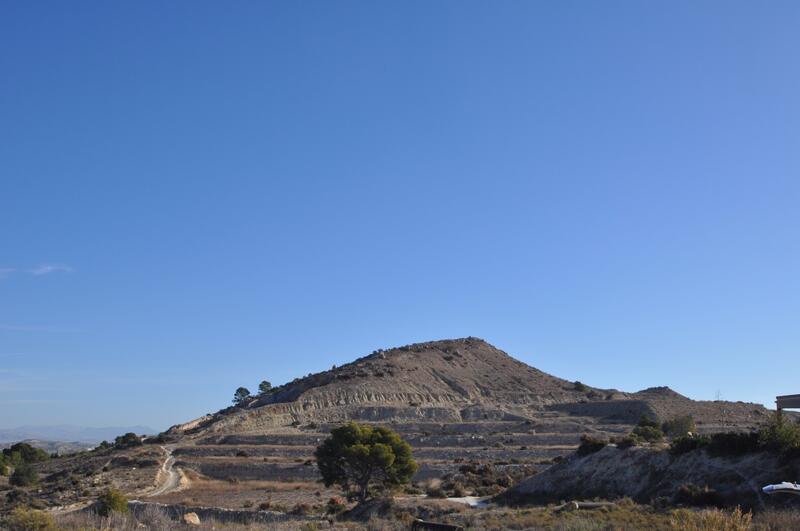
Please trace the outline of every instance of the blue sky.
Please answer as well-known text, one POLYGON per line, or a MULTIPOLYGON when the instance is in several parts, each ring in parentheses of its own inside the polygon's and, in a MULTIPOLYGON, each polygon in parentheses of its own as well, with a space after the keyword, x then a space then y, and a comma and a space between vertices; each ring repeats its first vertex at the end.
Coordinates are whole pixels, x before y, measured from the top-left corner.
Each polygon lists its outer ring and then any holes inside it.
POLYGON ((630 391, 663 384, 694 398, 771 402, 776 394, 797 392, 800 302, 800 3, 755 1, 671 2, 169 2, 3 2, 0 10, 0 427, 71 422, 86 425, 148 424, 158 429, 225 407, 239 384, 254 389, 263 377, 277 384, 385 347, 438 338, 480 336, 535 367, 572 380, 630 391))

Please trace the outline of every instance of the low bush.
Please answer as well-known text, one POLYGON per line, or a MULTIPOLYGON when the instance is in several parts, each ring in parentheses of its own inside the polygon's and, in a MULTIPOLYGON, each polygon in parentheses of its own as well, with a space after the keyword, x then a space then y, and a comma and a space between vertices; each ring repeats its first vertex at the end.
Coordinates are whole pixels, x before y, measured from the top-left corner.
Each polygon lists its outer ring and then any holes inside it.
POLYGON ((758 435, 760 445, 768 449, 784 453, 796 453, 800 448, 800 425, 787 419, 783 416, 774 415, 766 425, 761 428, 758 435))
POLYGON ((38 482, 38 475, 35 469, 30 464, 23 462, 18 464, 9 479, 9 483, 14 486, 24 487, 36 485, 38 482))
POLYGON ((596 438, 586 434, 583 434, 580 439, 580 444, 577 450, 577 454, 581 456, 585 456, 602 450, 609 442, 605 440, 596 438))
POLYGON ((641 440, 649 442, 657 442, 661 441, 664 435, 659 424, 648 417, 642 417, 637 426, 632 430, 632 434, 641 440))
POLYGON ((685 436, 689 433, 694 433, 696 430, 696 425, 694 419, 690 414, 685 416, 677 417, 666 421, 662 424, 661 428, 664 433, 665 434, 671 437, 678 437, 685 436))
POLYGON ((346 510, 346 503, 344 499, 340 497, 336 496, 329 499, 326 505, 326 512, 329 514, 338 514, 346 510))
POLYGON ((716 433, 711 435, 707 448, 709 455, 716 456, 732 456, 741 455, 754 452, 759 450, 761 446, 759 441, 760 435, 755 432, 728 432, 724 433, 716 433))
POLYGON ((10 464, 15 465, 22 463, 34 463, 46 461, 50 458, 49 454, 44 450, 34 447, 27 443, 19 442, 8 448, 3 449, 2 452, 5 458, 10 464))
POLYGON ((131 432, 125 434, 115 438, 114 446, 120 449, 129 448, 143 445, 142 440, 139 436, 131 432))
POLYGON ((300 516, 307 515, 311 514, 313 510, 312 506, 306 503, 299 503, 294 506, 290 512, 290 514, 300 516))
POLYGON ((447 494, 446 493, 440 484, 430 484, 426 489, 426 493, 429 498, 446 498, 447 494))
POLYGON ((707 486, 701 487, 691 483, 686 484, 681 485, 675 495, 674 499, 675 503, 693 506, 705 507, 709 506, 722 507, 722 502, 716 490, 707 486))
POLYGON ((576 391, 581 392, 585 392, 589 390, 589 387, 585 384, 579 381, 575 381, 573 385, 573 389, 576 391))
POLYGON ((674 456, 678 456, 693 451, 706 447, 710 442, 710 438, 706 436, 688 436, 680 437, 673 440, 670 445, 670 453, 674 456))
POLYGON ((54 531, 58 528, 52 516, 42 511, 21 507, 16 507, 11 513, 4 523, 6 528, 10 531, 54 531))
POLYGON ((639 445, 641 441, 637 435, 630 435, 615 439, 612 442, 620 449, 627 449, 639 445))
POLYGON ((114 488, 111 488, 99 497, 97 505, 97 513, 103 516, 108 516, 114 513, 126 514, 129 510, 128 501, 122 492, 114 488))
POLYGON ((783 418, 775 416, 757 432, 734 432, 718 433, 707 436, 689 436, 679 437, 673 440, 670 447, 670 452, 675 456, 699 449, 706 449, 709 454, 716 457, 737 456, 765 450, 781 454, 782 456, 791 458, 800 456, 800 428, 797 424, 783 418))

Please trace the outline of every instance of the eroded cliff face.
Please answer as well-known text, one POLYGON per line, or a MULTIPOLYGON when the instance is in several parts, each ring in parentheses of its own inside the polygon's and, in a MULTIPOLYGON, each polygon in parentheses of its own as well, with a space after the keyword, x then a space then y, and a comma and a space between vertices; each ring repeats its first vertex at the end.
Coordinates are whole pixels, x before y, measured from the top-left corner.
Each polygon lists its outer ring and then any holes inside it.
POLYGON ((701 449, 675 457, 663 449, 636 447, 623 450, 609 445, 598 452, 583 457, 573 454, 554 466, 524 481, 503 496, 505 501, 515 504, 541 504, 565 500, 612 499, 628 497, 642 503, 648 503, 660 497, 674 499, 683 485, 692 484, 700 488, 708 487, 715 492, 714 496, 721 504, 760 508, 767 502, 759 489, 765 485, 795 479, 800 471, 800 462, 788 461, 777 455, 763 452, 733 457, 712 457, 701 449))

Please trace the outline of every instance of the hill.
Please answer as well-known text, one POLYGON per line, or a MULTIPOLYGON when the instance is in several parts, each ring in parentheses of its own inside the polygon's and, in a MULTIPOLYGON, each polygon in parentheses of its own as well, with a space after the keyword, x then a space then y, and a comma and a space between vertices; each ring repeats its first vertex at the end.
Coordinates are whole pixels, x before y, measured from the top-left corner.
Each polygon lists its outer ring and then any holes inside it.
POLYGON ((644 415, 660 421, 691 413, 700 432, 747 430, 766 420, 768 412, 763 406, 743 403, 694 401, 665 387, 629 392, 594 387, 562 379, 529 366, 480 339, 470 337, 409 345, 375 352, 340 367, 302 377, 240 404, 174 427, 159 436, 146 439, 143 446, 101 449, 69 458, 61 458, 37 465, 44 481, 33 495, 47 505, 78 506, 95 498, 104 489, 112 485, 137 498, 164 503, 181 512, 185 506, 206 506, 249 511, 265 506, 282 512, 297 506, 318 506, 339 492, 321 487, 312 452, 334 426, 348 420, 389 425, 411 444, 419 469, 413 480, 417 493, 442 480, 452 494, 458 491, 454 477, 468 478, 467 490, 478 495, 496 495, 525 477, 546 470, 576 450, 582 433, 607 438, 626 434, 644 415))
POLYGON ((404 422, 415 421, 456 422, 488 420, 532 420, 547 413, 608 420, 614 422, 635 423, 643 416, 664 420, 678 415, 693 414, 699 424, 713 428, 717 426, 744 427, 754 425, 767 414, 764 407, 756 404, 693 401, 665 387, 627 393, 611 389, 600 389, 564 380, 526 365, 479 338, 468 338, 420 343, 375 352, 346 365, 298 379, 235 407, 171 428, 173 434, 256 433, 265 429, 309 423, 332 423, 350 420, 381 422, 404 422))

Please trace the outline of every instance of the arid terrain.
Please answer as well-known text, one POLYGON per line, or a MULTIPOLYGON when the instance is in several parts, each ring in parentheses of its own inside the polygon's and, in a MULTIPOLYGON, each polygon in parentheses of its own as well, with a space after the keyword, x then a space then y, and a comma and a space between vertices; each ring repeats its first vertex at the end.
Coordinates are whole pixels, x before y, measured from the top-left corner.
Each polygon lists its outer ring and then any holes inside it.
MULTIPOLYGON (((597 460, 588 468, 573 456, 583 435, 607 441, 627 435, 644 416, 659 421, 690 415, 699 434, 727 431, 747 432, 765 422, 770 414, 764 407, 747 402, 695 402, 665 387, 633 392, 596 388, 554 377, 524 364, 482 340, 467 338, 416 344, 373 353, 343 366, 296 380, 208 416, 174 426, 166 432, 132 447, 100 449, 50 460, 36 465, 41 481, 36 489, 12 489, 4 483, 3 511, 21 503, 61 513, 88 507, 109 486, 120 488, 141 512, 149 504, 159 504, 176 515, 191 512, 220 521, 255 522, 297 522, 325 520, 325 504, 341 491, 321 485, 312 452, 334 427, 348 420, 389 426, 411 444, 419 469, 406 492, 398 494, 395 504, 416 506, 413 517, 468 516, 469 505, 481 504, 513 487, 517 503, 530 493, 530 502, 551 503, 570 499, 574 486, 566 488, 559 473, 583 482, 589 468, 608 470, 607 477, 597 477, 585 497, 627 497, 644 504, 656 495, 664 497, 680 477, 651 493, 630 486, 629 476, 669 467, 670 459, 655 447, 624 450, 608 447, 588 458, 597 460)), ((705 462, 687 460, 672 467, 672 474, 702 471, 705 462)), ((749 465, 763 470, 751 488, 769 479, 764 460, 749 465)))

